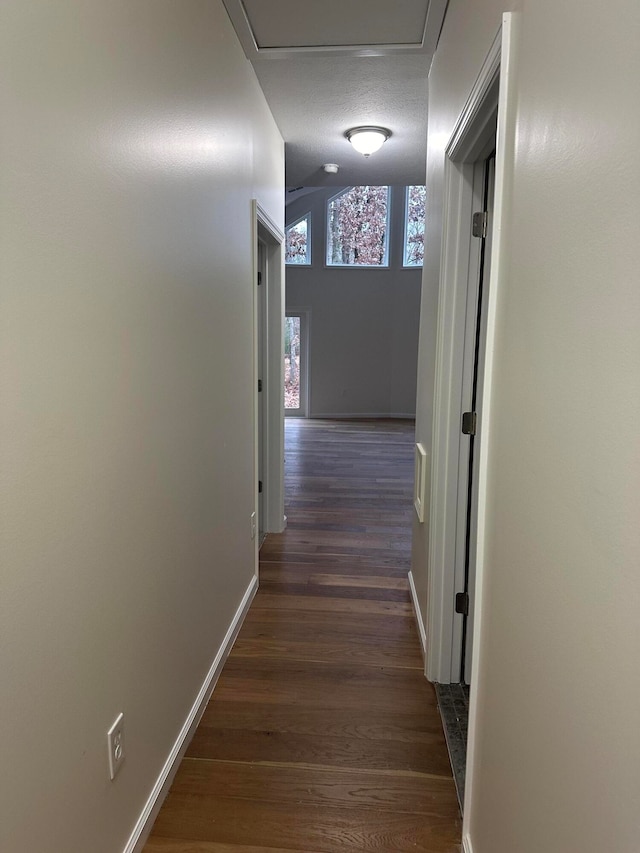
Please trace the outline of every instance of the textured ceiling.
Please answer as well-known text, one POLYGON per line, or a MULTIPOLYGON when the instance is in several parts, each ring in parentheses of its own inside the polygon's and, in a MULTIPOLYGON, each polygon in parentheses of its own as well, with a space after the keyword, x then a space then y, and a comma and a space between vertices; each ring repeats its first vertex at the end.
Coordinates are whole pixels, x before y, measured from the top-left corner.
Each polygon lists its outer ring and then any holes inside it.
POLYGON ((229 0, 224 1, 242 44, 254 68, 285 142, 287 186, 340 186, 360 184, 389 185, 419 184, 425 182, 427 93, 428 72, 448 0, 341 0, 229 0), (360 125, 378 124, 392 131, 392 136, 379 151, 367 159, 355 151, 344 136, 346 129, 360 125), (321 169, 323 163, 337 163, 340 169, 337 175, 328 175, 321 169))

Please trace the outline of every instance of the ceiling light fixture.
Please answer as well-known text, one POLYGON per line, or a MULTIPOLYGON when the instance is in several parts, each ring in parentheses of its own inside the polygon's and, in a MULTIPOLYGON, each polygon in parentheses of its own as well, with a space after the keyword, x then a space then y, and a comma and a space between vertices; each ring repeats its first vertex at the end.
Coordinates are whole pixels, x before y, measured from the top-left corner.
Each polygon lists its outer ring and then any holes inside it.
POLYGON ((357 151, 367 157, 371 154, 380 149, 386 140, 391 136, 391 132, 385 128, 373 126, 363 126, 349 129, 345 134, 346 137, 357 151))

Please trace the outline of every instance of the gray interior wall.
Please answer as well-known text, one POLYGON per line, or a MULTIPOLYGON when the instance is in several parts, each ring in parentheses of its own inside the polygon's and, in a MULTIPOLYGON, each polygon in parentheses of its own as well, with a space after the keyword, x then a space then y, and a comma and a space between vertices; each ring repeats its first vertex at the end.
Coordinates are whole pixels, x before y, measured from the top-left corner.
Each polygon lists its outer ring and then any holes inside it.
MULTIPOLYGON (((640 76, 637 34, 640 30, 640 6, 623 0, 606 5, 578 0, 519 0, 515 2, 452 0, 430 77, 426 294, 437 292, 445 146, 499 25, 503 10, 518 10, 514 157, 507 163, 508 181, 506 248, 498 309, 490 440, 482 640, 478 670, 477 755, 468 783, 472 788, 467 849, 473 853, 603 853, 632 853, 638 849, 637 793, 640 788, 640 681, 635 663, 639 654, 640 556, 638 484, 640 480, 638 440, 640 353, 637 251, 640 187, 637 152, 640 124, 635 104, 640 76)), ((430 441, 433 376, 433 315, 422 313, 417 437, 430 441)), ((426 601, 428 529, 415 530, 413 572, 426 601)))
POLYGON ((239 46, 221 2, 193 0, 82 0, 5 0, 0 15, 3 120, 1 233, 0 480, 0 669, 2 673, 0 716, 4 730, 0 848, 4 853, 114 853, 122 851, 209 670, 255 569, 249 517, 254 507, 252 198, 256 195, 273 220, 283 227, 283 145, 254 75, 239 46), (106 732, 120 710, 125 712, 126 759, 114 783, 108 779, 106 732))
POLYGON ((326 203, 338 189, 321 189, 296 200, 287 206, 286 219, 289 224, 310 211, 312 226, 312 266, 305 268, 292 265, 286 267, 286 309, 306 308, 310 310, 309 381, 309 414, 316 417, 353 415, 411 416, 415 414, 416 381, 421 269, 402 269, 404 198, 404 188, 394 186, 392 193, 389 267, 384 269, 332 268, 325 266, 326 203))

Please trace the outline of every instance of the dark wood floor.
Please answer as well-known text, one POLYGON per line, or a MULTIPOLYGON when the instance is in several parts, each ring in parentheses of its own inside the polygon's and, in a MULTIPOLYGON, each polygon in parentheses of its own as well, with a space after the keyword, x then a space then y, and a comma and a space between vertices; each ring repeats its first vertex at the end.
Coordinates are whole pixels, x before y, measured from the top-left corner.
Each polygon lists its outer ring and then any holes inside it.
POLYGON ((456 795, 433 688, 425 679, 408 590, 413 462, 413 423, 396 421, 346 422, 287 420, 286 435, 287 531, 267 538, 260 553, 260 588, 145 849, 145 853, 332 853, 336 851, 419 851, 455 853, 460 850, 460 823, 456 795))

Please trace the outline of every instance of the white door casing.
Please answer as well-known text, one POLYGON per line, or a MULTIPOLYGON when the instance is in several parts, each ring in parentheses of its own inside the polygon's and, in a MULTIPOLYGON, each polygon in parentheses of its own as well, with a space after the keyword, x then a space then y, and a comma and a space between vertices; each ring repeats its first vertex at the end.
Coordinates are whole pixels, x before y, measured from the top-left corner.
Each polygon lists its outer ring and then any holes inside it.
MULTIPOLYGON (((254 198, 252 205, 254 268, 254 442, 255 510, 257 518, 261 515, 263 532, 280 532, 285 528, 284 505, 284 385, 283 366, 284 282, 284 235, 254 198), (258 483, 261 474, 263 482, 261 514, 258 498, 258 483), (258 378, 263 382, 260 401, 258 389, 258 378), (259 270, 263 276, 260 289, 257 284, 259 270), (259 335, 261 316, 263 329, 259 335)), ((258 539, 256 535, 256 574, 258 570, 258 539)))
POLYGON ((493 149, 500 88, 501 33, 498 33, 446 147, 442 249, 435 380, 430 524, 426 676, 430 681, 445 683, 459 683, 462 648, 462 617, 455 613, 455 593, 462 590, 464 583, 464 541, 460 537, 459 516, 467 511, 468 441, 460 432, 466 379, 473 370, 472 349, 465 336, 469 334, 468 310, 476 310, 480 252, 479 242, 471 236, 472 213, 480 208, 482 183, 478 179, 477 163, 484 160, 493 149))

